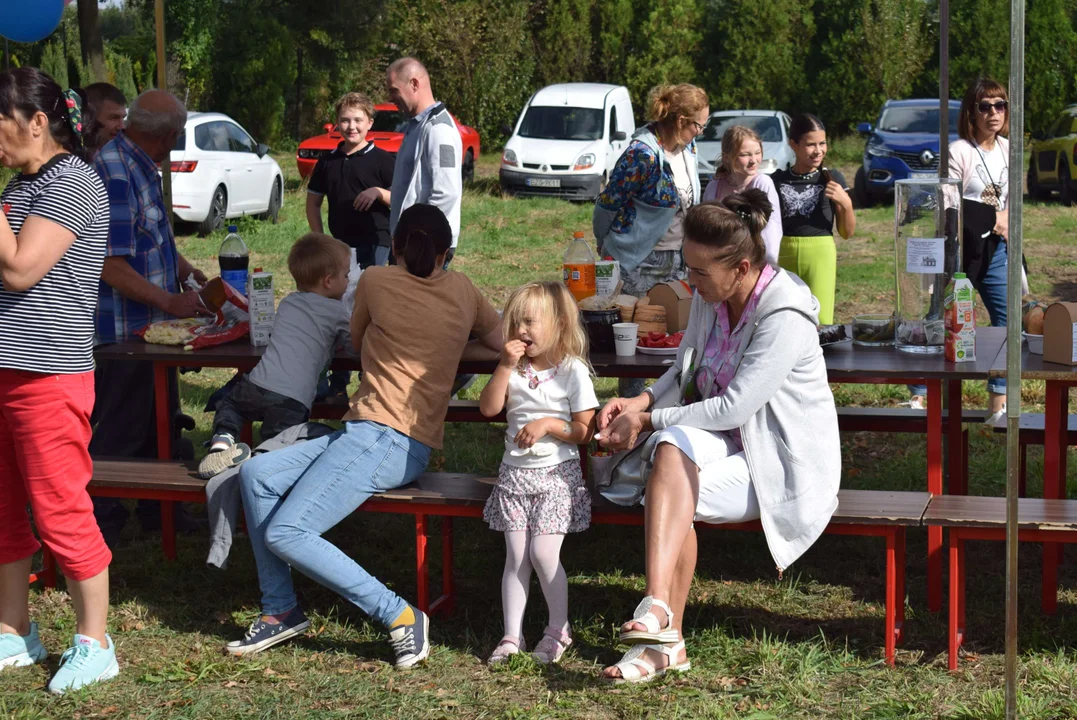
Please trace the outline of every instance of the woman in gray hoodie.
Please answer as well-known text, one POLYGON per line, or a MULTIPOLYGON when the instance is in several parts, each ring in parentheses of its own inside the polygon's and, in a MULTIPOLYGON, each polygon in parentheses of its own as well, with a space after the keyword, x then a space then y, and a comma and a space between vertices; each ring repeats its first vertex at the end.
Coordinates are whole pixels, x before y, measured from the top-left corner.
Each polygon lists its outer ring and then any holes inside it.
POLYGON ((686 214, 683 252, 695 293, 688 324, 675 365, 639 398, 610 400, 597 419, 604 444, 617 451, 633 447, 642 433, 653 432, 644 451, 651 466, 645 493, 646 596, 621 631, 621 642, 634 645, 620 662, 602 672, 612 682, 643 682, 672 670, 690 668, 681 633, 684 608, 695 568, 697 547, 693 521, 721 524, 760 520, 779 574, 807 550, 822 533, 837 506, 841 456, 836 412, 816 331, 818 304, 802 280, 768 263, 761 234, 773 209, 763 192, 750 190, 717 203, 703 203, 686 214))

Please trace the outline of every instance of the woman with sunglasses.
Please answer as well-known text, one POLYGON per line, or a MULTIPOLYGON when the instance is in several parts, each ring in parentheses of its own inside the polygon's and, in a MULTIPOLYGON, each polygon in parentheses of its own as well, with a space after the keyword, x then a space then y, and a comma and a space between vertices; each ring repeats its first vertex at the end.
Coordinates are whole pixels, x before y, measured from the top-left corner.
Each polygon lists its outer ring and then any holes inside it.
MULTIPOLYGON (((957 128, 960 139, 950 146, 949 176, 960 181, 962 200, 962 267, 978 292, 994 327, 1003 327, 1007 321, 1008 210, 1006 205, 1008 190, 1009 144, 1005 136, 1009 134, 1008 94, 1006 88, 994 80, 981 78, 970 86, 963 99, 957 128)), ((1004 420, 1006 384, 1005 378, 992 378, 988 383, 990 417, 986 422, 993 425, 1004 420)), ((913 401, 926 395, 926 388, 912 387, 913 401)))
MULTIPOLYGON (((683 240, 682 218, 700 197, 695 138, 700 134, 709 116, 708 97, 701 88, 688 84, 656 86, 648 93, 649 123, 637 130, 610 175, 607 185, 597 199, 593 214, 593 228, 600 257, 611 257, 619 262, 624 294, 642 297, 655 285, 688 277, 681 251, 683 240)), ((635 396, 642 391, 644 382, 636 380, 621 381, 621 395, 635 396)))
POLYGON ((683 634, 684 609, 694 575, 697 547, 693 521, 720 524, 760 520, 778 573, 788 567, 820 537, 837 506, 841 453, 836 411, 817 334, 819 304, 802 280, 768 262, 762 233, 774 209, 763 191, 751 187, 720 202, 704 202, 686 213, 683 251, 695 293, 678 357, 668 372, 638 398, 612 400, 598 413, 599 442, 616 451, 634 447, 643 432, 652 432, 640 450, 649 467, 645 487, 646 596, 620 631, 620 642, 635 646, 615 665, 603 670, 603 677, 614 683, 649 681, 669 671, 690 669, 683 634))

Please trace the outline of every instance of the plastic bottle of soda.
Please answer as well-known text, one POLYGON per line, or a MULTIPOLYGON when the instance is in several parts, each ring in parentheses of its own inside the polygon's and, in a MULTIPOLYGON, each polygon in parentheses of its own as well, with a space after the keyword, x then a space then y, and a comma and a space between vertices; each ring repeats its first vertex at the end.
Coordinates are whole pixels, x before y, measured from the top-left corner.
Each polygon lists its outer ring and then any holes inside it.
POLYGON ((249 253, 247 247, 237 232, 237 225, 229 225, 228 229, 229 233, 220 247, 218 258, 221 278, 229 285, 239 293, 246 293, 249 262, 249 253))
POLYGON ((582 299, 596 295, 595 256, 584 239, 584 232, 576 231, 572 242, 564 254, 563 263, 563 281, 578 302, 582 299))

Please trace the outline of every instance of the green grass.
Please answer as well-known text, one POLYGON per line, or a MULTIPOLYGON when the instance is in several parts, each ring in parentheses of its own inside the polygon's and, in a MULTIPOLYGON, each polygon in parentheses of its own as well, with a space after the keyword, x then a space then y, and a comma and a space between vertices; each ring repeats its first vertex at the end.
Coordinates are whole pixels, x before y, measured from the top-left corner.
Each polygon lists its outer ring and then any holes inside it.
MULTIPOLYGON (((59 700, 42 690, 75 624, 65 593, 32 591, 30 603, 51 652, 50 666, 0 672, 0 718, 730 718, 940 718, 970 720, 1002 717, 1003 545, 971 542, 968 551, 968 652, 959 674, 946 672, 946 616, 926 612, 925 534, 913 532, 909 542, 907 639, 893 671, 882 664, 884 601, 883 542, 877 539, 824 537, 779 581, 761 534, 708 532, 701 536, 700 565, 686 615, 693 671, 644 688, 607 688, 595 680, 598 668, 619 658, 613 647, 616 625, 630 615, 643 590, 643 536, 640 528, 600 526, 566 540, 564 559, 570 578, 571 617, 577 641, 561 668, 545 669, 522 657, 493 672, 480 663, 501 635, 499 588, 503 543, 478 520, 456 520, 457 612, 433 623, 436 648, 426 667, 406 674, 392 671, 383 633, 359 612, 305 577, 296 583, 315 624, 308 637, 246 660, 226 659, 220 646, 238 637, 258 611, 258 582, 245 539, 238 538, 227 573, 205 569, 205 537, 181 537, 176 564, 162 562, 158 537, 129 526, 112 566, 112 629, 123 670, 117 681, 59 700)), ((556 278, 572 230, 589 228, 590 207, 556 201, 503 199, 496 190, 496 157, 483 157, 476 185, 465 195, 462 246, 454 268, 466 272, 500 305, 509 289, 531 278, 556 278)), ((1061 566, 1060 612, 1050 619, 1039 614, 1039 548, 1029 544, 1020 554, 1021 717, 1077 718, 1077 653, 1077 555, 1061 566)), ((839 242, 838 318, 892 306, 892 207, 860 211, 857 238, 839 242)), ((326 535, 405 597, 415 597, 414 536, 410 518, 359 514, 326 535)), ((843 436, 844 487, 924 489, 924 437, 861 433, 843 436)), ((1026 248, 1034 292, 1045 299, 1072 297, 1077 221, 1058 204, 1030 204, 1026 210, 1026 248)), ((253 249, 253 264, 274 271, 281 296, 293 288, 283 264, 290 244, 307 229, 293 159, 283 157, 289 187, 280 225, 241 220, 240 231, 253 249)), ((458 425, 448 427, 445 452, 436 454, 432 466, 455 472, 494 472, 500 456, 500 426, 458 425)), ((1002 437, 972 429, 971 458, 972 493, 1000 495, 1005 481, 1002 437)), ((212 417, 200 410, 210 392, 228 378, 226 370, 183 375, 184 408, 199 421, 195 441, 205 438, 212 417)), ((905 397, 904 387, 841 384, 833 389, 841 404, 889 407, 905 397)), ((181 237, 181 250, 205 270, 214 270, 219 234, 209 238, 181 237)), ((535 585, 524 628, 533 645, 545 624, 541 594, 535 585)), ((1027 382, 1022 390, 1025 410, 1043 410, 1043 386, 1027 382)), ((1030 493, 1040 490, 1042 450, 1029 451, 1030 493)), ((965 383, 966 404, 982 407, 986 400, 982 383, 965 383)), ((600 398, 614 394, 615 381, 598 382, 600 398)), ((439 535, 434 528, 431 555, 439 558, 439 535)))

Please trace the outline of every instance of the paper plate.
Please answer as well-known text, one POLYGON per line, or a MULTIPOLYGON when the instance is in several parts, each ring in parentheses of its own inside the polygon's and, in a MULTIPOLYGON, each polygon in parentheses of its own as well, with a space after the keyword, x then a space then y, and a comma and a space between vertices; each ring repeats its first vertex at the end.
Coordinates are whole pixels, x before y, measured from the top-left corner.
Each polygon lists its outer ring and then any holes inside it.
POLYGON ((675 356, 679 349, 678 347, 668 348, 659 348, 645 347, 637 344, 637 351, 643 354, 665 356, 675 356))

